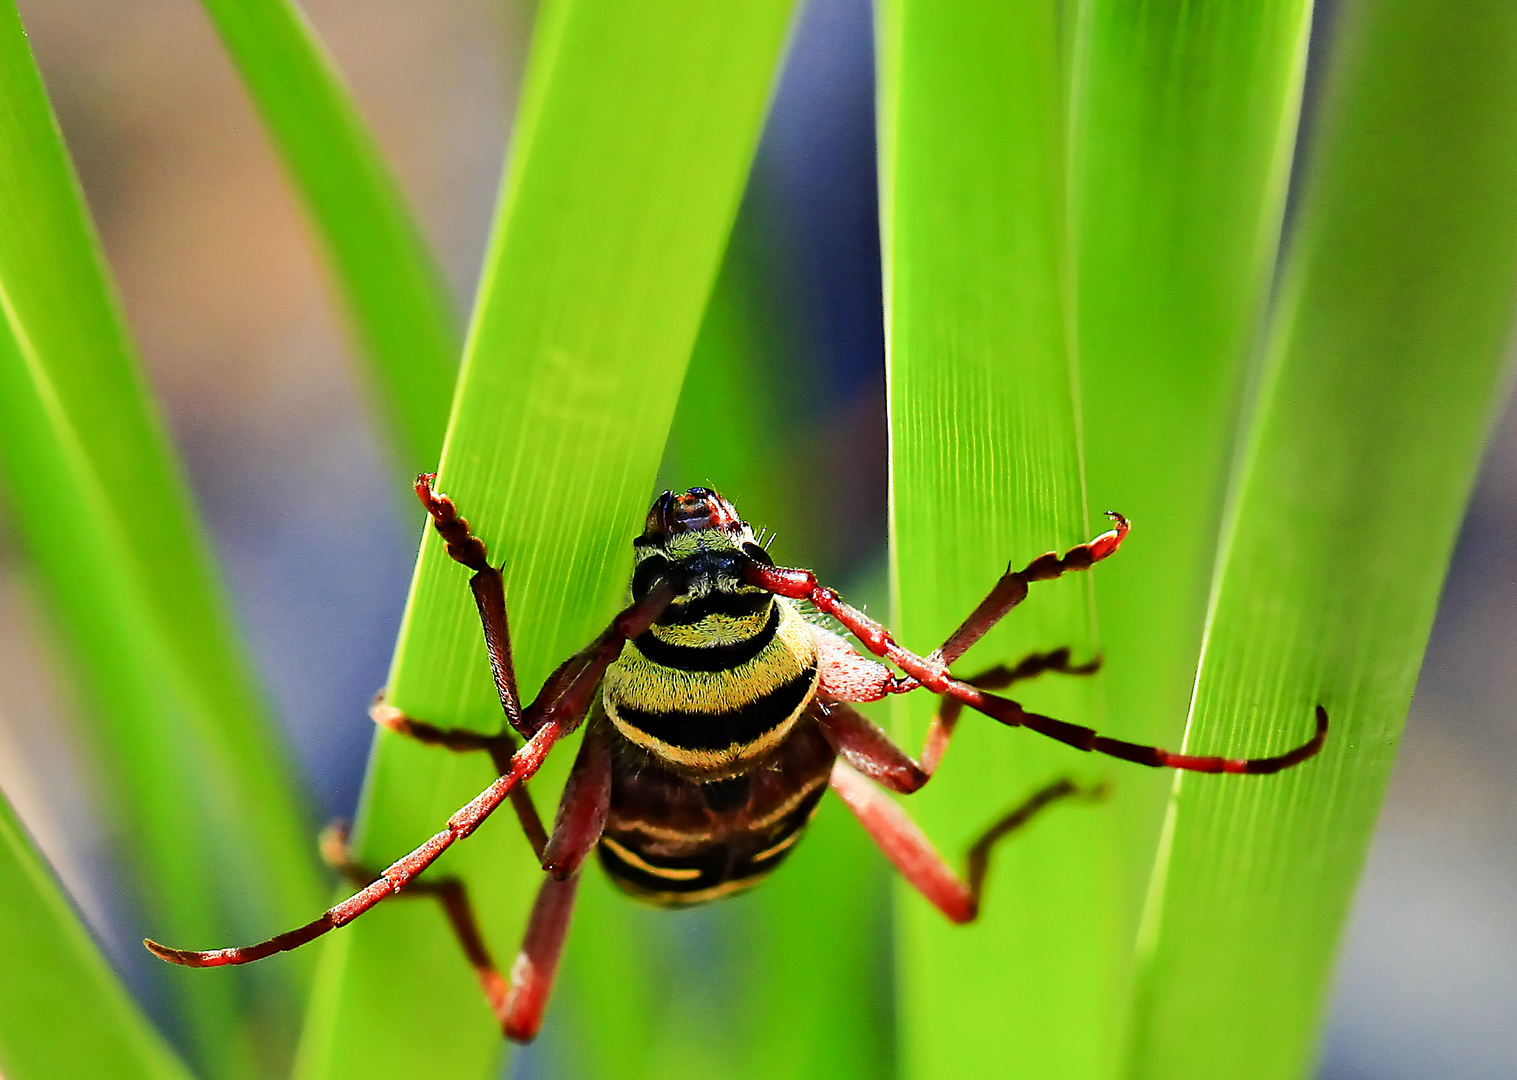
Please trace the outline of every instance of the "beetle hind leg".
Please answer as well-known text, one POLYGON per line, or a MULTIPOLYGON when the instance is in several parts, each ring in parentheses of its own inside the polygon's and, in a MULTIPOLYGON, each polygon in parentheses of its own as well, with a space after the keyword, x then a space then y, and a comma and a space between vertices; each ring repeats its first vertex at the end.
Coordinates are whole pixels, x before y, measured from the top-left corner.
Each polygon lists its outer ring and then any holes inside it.
MULTIPOLYGON (((578 874, 563 880, 546 877, 534 905, 521 950, 512 966, 509 980, 502 975, 484 939, 464 882, 454 877, 416 881, 401 896, 437 898, 505 1036, 519 1042, 531 1041, 540 1027, 564 943, 577 889, 578 874)), ((364 887, 381 875, 351 859, 344 826, 337 822, 322 831, 320 844, 323 860, 358 887, 364 887)))
POLYGON ((489 735, 466 728, 445 728, 408 716, 400 710, 385 703, 383 691, 375 699, 369 710, 370 719, 378 726, 426 745, 443 747, 456 752, 484 752, 489 754, 498 774, 503 773, 519 745, 512 732, 504 730, 494 735, 489 735))
POLYGON ((509 989, 498 1002, 492 995, 491 1000, 507 1038, 519 1042, 531 1041, 539 1031, 562 953, 578 887, 579 875, 575 874, 563 879, 547 876, 539 889, 520 951, 512 967, 509 989))
POLYGON ((970 849, 965 877, 955 874, 920 828, 884 790, 840 760, 834 767, 830 784, 875 842, 908 883, 953 922, 962 924, 974 921, 979 913, 989 857, 996 843, 1026 825, 1043 809, 1063 799, 1074 797, 1097 798, 1105 796, 1104 784, 1084 789, 1065 777, 1040 789, 988 828, 970 849))
MULTIPOLYGON (((488 1001, 504 1026, 509 993, 507 982, 501 974, 484 939, 463 880, 453 877, 417 880, 399 896, 404 897, 434 896, 440 903, 466 958, 474 972, 488 1001)), ((347 831, 344 822, 327 825, 320 835, 319 846, 323 861, 350 881, 355 887, 362 888, 381 877, 380 873, 357 862, 352 858, 347 842, 347 831)))

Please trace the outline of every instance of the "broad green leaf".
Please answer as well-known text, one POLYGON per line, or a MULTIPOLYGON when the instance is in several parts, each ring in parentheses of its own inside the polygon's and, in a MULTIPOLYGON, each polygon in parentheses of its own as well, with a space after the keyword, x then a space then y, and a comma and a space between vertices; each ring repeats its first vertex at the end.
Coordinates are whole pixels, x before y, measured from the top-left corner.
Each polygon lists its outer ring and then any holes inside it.
MULTIPOLYGON (((19 530, 42 574, 50 609, 66 634, 110 808, 155 936, 194 946, 214 946, 305 913, 321 897, 306 820, 279 747, 249 678, 204 541, 176 463, 124 335, 81 198, 14 7, 0 3, 0 315, 9 344, 0 360, 0 464, 19 530)), ((251 1052, 255 1026, 265 1047, 278 1045, 280 1024, 288 1034, 292 971, 230 978, 164 968, 185 1018, 196 1061, 209 1076, 254 1075, 261 1056, 251 1052), (259 1004, 238 1012, 238 993, 259 1004)))
MULTIPOLYGON (((32 844, 4 796, 0 794, 0 953, 6 960, 0 967, 0 1071, 10 1080, 77 1080, 80 1076, 105 1080, 190 1080, 188 1071, 133 1003, 32 844)), ((15 343, 0 323, 0 348, 11 349, 15 343)))
MULTIPOLYGON (((1205 606, 1246 368, 1267 300, 1293 150, 1311 8, 1310 0, 1210 0, 1182 5, 1087 0, 1081 17, 1072 133, 1082 411, 1091 506, 1126 512, 1135 526, 1119 557, 1103 567, 1096 595, 1105 665, 1108 724, 1113 737, 1174 747, 1181 736, 1199 652, 1205 606)), ((1126 831, 1117 847, 1124 884, 1116 902, 1130 934, 1136 925, 1171 778, 1161 773, 1124 767, 1114 775, 1114 811, 1126 831)))
POLYGON ((1444 574, 1500 385, 1517 301, 1517 8, 1492 0, 1454 7, 1432 0, 1344 4, 1328 93, 1269 337, 1266 371, 1229 514, 1186 747, 1194 752, 1269 752, 1303 738, 1319 701, 1331 712, 1333 728, 1321 758, 1275 778, 1183 776, 1175 788, 1141 942, 1143 968, 1130 1075, 1171 1080, 1217 1076, 1282 1080, 1308 1074, 1332 959, 1391 767, 1444 574))
POLYGON ((202 0, 205 8, 226 46, 305 203, 324 246, 331 269, 364 355, 376 368, 369 384, 384 408, 393 447, 402 471, 432 468, 440 451, 456 369, 457 346, 453 318, 440 274, 397 185, 331 61, 299 8, 290 0, 202 0))
POLYGON ((796 474, 801 454, 794 445, 798 399, 804 396, 806 384, 789 362, 800 349, 791 311, 776 283, 781 257, 764 233, 771 227, 752 192, 743 202, 710 299, 681 391, 661 469, 660 483, 670 489, 710 484, 731 500, 754 528, 785 536, 807 527, 808 513, 798 490, 804 486, 796 474))
MULTIPOLYGON (((900 640, 924 654, 940 644, 1012 564, 1088 540, 1075 405, 1065 178, 1065 90, 1058 3, 891 1, 882 5, 880 129, 891 439, 892 555, 900 640)), ((905 1076, 1103 1076, 1110 1065, 1119 948, 1109 902, 1112 886, 1109 814, 1086 805, 1060 807, 1002 846, 996 858, 982 918, 970 928, 953 927, 911 892, 901 889, 899 991, 905 1076)), ((1030 792, 1064 774, 1095 780, 1109 770, 1049 741, 970 714, 932 784, 909 800, 909 809, 955 865, 978 833, 1030 792)), ((955 666, 962 676, 1041 650, 1067 645, 1082 659, 1094 653, 1088 574, 1036 587, 1027 602, 955 666)), ((1093 683, 1052 677, 1015 695, 1040 711, 1090 724, 1093 683)), ((899 727, 905 746, 916 753, 935 703, 921 695, 907 701, 910 722, 899 727)))
MULTIPOLYGON (((626 596, 631 538, 639 532, 685 368, 744 182, 789 16, 789 0, 754 0, 717 7, 695 2, 549 0, 539 12, 507 179, 439 476, 505 572, 518 677, 529 695, 555 665, 598 633, 626 596)), ((501 1036, 439 912, 424 904, 389 903, 333 938, 326 949, 298 1068, 301 1077, 490 1076, 501 1055, 501 1036)), ((390 700, 416 717, 491 731, 502 725, 464 572, 427 533, 391 676, 390 700)), ((590 868, 552 1021, 578 1058, 577 1074, 636 1075, 644 1068, 638 1050, 655 1004, 638 990, 644 975, 619 936, 630 909, 590 868)), ((380 864, 418 844, 491 778, 488 762, 428 749, 384 735, 376 743, 357 837, 362 858, 380 864)), ((509 966, 541 875, 508 812, 438 864, 467 878, 499 964, 509 966)), ((552 776, 534 784, 543 813, 551 819, 552 776)), ((555 753, 560 778, 574 748, 555 753)))

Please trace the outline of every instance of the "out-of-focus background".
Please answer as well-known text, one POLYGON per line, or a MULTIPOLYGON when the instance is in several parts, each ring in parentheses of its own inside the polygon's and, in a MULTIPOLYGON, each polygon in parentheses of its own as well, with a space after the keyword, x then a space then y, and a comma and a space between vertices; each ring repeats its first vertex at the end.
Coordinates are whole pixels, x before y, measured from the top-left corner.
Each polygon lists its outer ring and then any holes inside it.
MULTIPOLYGON (((384 680, 422 522, 376 435, 342 322, 309 230, 249 103, 198 5, 189 0, 23 0, 20 6, 136 336, 226 571, 239 615, 307 783, 316 817, 351 815, 370 739, 366 704, 384 680)), ((1324 1080, 1512 1077, 1517 1069, 1517 592, 1517 411, 1509 408, 1496 431, 1455 557, 1393 782, 1343 951, 1321 1073, 1324 1080)), ((784 482, 811 486, 832 515, 787 523, 774 550, 782 560, 817 566, 835 580, 857 580, 882 558, 884 537, 885 432, 874 183, 871 32, 868 0, 809 0, 798 26, 738 229, 757 246, 764 313, 781 327, 771 376, 783 382, 773 458, 784 482)), ((304 7, 345 73, 446 268, 461 323, 473 293, 503 159, 531 10, 524 0, 397 1, 380 6, 344 0, 307 0, 304 7)), ((89 799, 89 771, 70 741, 71 692, 15 545, 0 521, 0 781, 129 979, 146 958, 132 941, 132 903, 110 858, 110 833, 89 799)), ((723 485, 723 476, 681 476, 676 444, 667 470, 670 483, 723 485)), ((518 1073, 552 1068, 540 1055, 518 1058, 518 1073)), ((1318 36, 1314 64, 1332 43, 1318 36)))

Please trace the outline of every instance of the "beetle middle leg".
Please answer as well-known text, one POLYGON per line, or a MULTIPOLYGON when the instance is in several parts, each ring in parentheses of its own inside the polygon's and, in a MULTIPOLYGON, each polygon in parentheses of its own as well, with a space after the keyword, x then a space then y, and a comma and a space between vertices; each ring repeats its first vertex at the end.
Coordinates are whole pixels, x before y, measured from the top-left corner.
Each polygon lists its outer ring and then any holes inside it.
MULTIPOLYGON (((1032 654, 1014 666, 999 665, 964 681, 967 685, 984 690, 998 690, 1047 672, 1081 676, 1096 674, 1103 662, 1099 656, 1081 664, 1072 664, 1070 650, 1065 646, 1050 652, 1032 654)), ((940 696, 938 709, 929 726, 921 757, 923 767, 930 773, 936 769, 946 751, 959 718, 965 706, 963 701, 945 693, 940 696)))
MULTIPOLYGON (((442 728, 407 716, 399 710, 377 699, 370 709, 370 717, 377 725, 425 744, 440 746, 456 752, 484 751, 489 754, 498 776, 509 770, 511 759, 518 749, 517 741, 508 729, 492 736, 464 728, 442 728)), ((508 799, 537 858, 541 859, 548 837, 527 786, 525 782, 513 788, 508 799)))
MULTIPOLYGON (((965 703, 949 695, 943 695, 926 735, 919 762, 898 748, 883 731, 841 699, 827 698, 819 714, 818 721, 832 746, 857 769, 903 795, 919 789, 939 767, 965 703)), ((1045 653, 1033 653, 1014 666, 1001 665, 963 681, 968 685, 985 690, 1002 689, 1046 672, 1080 675, 1094 674, 1102 665, 1099 658, 1078 665, 1070 663, 1070 649, 1062 648, 1045 653)), ((859 657, 862 664, 874 664, 859 657)))
MULTIPOLYGON (((484 751, 489 753, 498 773, 505 774, 516 751, 516 741, 508 729, 491 737, 467 728, 442 728, 408 716, 377 698, 369 713, 376 724, 426 744, 441 746, 456 752, 484 751)), ((542 718, 558 708, 565 694, 580 681, 591 664, 604 668, 605 634, 562 664, 546 681, 532 707, 519 721, 534 732, 541 726, 542 718)), ((535 855, 542 861, 548 836, 524 782, 511 790, 509 798, 535 855)))

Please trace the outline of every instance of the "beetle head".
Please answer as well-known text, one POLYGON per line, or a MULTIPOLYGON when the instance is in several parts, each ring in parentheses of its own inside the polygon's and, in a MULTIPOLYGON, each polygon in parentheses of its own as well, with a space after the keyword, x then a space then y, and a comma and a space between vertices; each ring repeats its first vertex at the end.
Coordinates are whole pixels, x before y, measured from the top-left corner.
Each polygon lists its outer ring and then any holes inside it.
POLYGON ((710 489, 697 487, 680 494, 665 490, 654 502, 648 514, 642 541, 658 545, 672 537, 684 533, 708 530, 720 530, 734 534, 744 530, 745 526, 731 503, 710 489))

